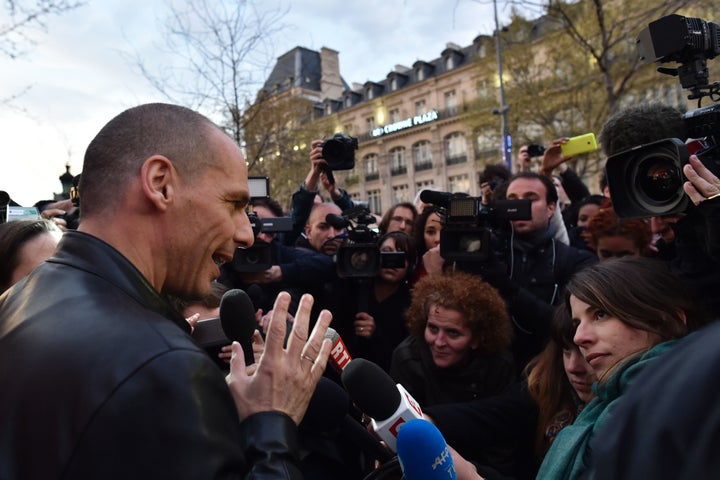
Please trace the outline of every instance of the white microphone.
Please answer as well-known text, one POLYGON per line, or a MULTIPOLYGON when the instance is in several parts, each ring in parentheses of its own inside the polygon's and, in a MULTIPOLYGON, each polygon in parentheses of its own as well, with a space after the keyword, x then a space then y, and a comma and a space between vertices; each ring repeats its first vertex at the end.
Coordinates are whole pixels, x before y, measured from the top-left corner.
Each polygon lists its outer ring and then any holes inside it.
POLYGON ((351 398, 363 412, 372 418, 371 424, 376 434, 395 452, 396 448, 398 432, 406 422, 422 418, 422 410, 417 402, 402 385, 396 384, 388 374, 380 367, 372 362, 361 358, 351 360, 340 376, 343 383, 351 398))

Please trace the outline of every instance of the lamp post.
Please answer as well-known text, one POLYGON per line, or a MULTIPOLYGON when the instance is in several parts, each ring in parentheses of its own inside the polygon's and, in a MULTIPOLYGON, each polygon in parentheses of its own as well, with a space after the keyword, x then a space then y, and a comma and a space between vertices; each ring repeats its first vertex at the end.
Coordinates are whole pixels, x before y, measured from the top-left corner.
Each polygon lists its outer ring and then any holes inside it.
POLYGON ((500 39, 500 29, 497 11, 497 0, 493 0, 495 23, 495 38, 499 80, 500 92, 500 109, 492 109, 492 113, 501 116, 502 140, 502 148, 504 161, 508 169, 512 172, 512 142, 509 130, 507 115, 509 108, 506 102, 504 87, 502 57, 500 39))

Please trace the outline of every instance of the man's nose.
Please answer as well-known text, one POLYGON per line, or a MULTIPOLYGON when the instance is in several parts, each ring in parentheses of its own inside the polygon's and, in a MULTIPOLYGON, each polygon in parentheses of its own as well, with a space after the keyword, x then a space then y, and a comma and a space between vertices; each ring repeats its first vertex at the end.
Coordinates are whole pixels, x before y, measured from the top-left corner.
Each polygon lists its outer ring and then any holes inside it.
POLYGON ((242 212, 236 222, 236 227, 233 240, 240 248, 247 248, 253 245, 255 237, 252 228, 252 226, 246 213, 242 212))

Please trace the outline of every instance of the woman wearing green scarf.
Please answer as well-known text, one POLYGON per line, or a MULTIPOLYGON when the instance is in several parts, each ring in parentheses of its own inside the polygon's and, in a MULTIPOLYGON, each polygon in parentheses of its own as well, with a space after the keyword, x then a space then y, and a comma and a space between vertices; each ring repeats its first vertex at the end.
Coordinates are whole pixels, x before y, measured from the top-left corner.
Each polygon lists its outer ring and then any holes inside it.
POLYGON ((586 470, 591 460, 591 452, 588 448, 589 441, 597 430, 602 426, 618 400, 631 384, 638 373, 672 347, 676 340, 706 324, 707 316, 699 310, 698 303, 677 277, 672 274, 664 263, 642 257, 627 257, 606 261, 585 269, 575 275, 566 287, 565 305, 577 326, 574 341, 598 376, 598 381, 593 387, 596 396, 583 410, 573 424, 561 430, 544 459, 537 479, 576 479, 586 470))

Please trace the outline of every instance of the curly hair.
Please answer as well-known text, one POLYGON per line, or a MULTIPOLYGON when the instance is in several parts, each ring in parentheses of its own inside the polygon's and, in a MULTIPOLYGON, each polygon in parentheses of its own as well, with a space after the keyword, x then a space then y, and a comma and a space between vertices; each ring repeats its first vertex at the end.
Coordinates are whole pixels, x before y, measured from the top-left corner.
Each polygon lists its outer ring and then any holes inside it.
POLYGON ((642 254, 646 254, 652 241, 652 234, 650 226, 644 219, 621 219, 617 217, 612 205, 606 205, 601 208, 589 221, 584 234, 592 248, 596 248, 598 243, 598 239, 609 236, 620 236, 630 239, 642 254))
POLYGON ((513 330, 505 302, 497 291, 489 284, 481 280, 478 276, 462 272, 456 272, 439 275, 432 275, 421 278, 413 289, 411 304, 405 313, 410 333, 423 339, 429 311, 433 305, 455 310, 463 314, 467 319, 467 325, 471 332, 473 339, 478 339, 479 343, 476 353, 481 354, 492 354, 506 349, 510 346, 513 336, 513 330))

